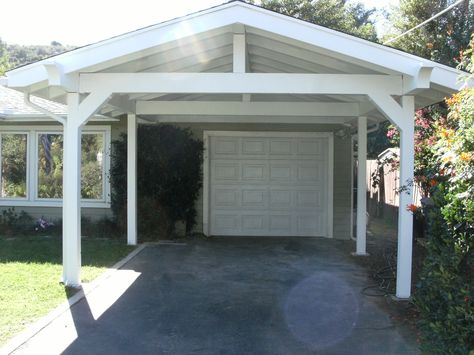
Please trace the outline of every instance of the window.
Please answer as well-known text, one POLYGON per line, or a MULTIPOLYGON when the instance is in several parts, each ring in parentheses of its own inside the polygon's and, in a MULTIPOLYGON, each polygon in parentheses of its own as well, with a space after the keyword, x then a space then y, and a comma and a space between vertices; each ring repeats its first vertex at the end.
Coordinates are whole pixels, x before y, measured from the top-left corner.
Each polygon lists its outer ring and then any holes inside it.
POLYGON ((0 198, 27 198, 27 142, 27 134, 21 133, 2 133, 0 136, 1 145, 0 146, 1 168, 1 187, 0 198))
POLYGON ((55 199, 62 198, 63 154, 63 138, 62 134, 58 134, 41 133, 37 135, 38 153, 36 161, 38 165, 38 190, 37 197, 55 199))
MULTIPOLYGON (((25 131, 12 127, 1 127, 0 140, 1 173, 0 178, 1 191, 0 198, 0 205, 10 205, 61 206, 63 170, 63 135, 59 127, 39 127, 29 128, 25 131)), ((110 203, 109 193, 110 189, 106 176, 110 164, 108 150, 110 143, 110 127, 102 126, 88 126, 83 129, 81 141, 82 146, 81 163, 81 194, 84 207, 109 207, 110 203)))

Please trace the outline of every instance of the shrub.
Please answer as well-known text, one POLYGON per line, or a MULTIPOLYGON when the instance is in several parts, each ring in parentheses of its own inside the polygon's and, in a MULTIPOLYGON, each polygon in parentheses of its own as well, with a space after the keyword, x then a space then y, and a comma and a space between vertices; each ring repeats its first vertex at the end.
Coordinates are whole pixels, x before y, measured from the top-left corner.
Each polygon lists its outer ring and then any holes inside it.
MULTIPOLYGON (((195 205, 202 183, 202 173, 201 169, 203 149, 203 145, 201 141, 194 138, 190 130, 170 125, 157 125, 155 126, 140 126, 138 130, 137 155, 137 187, 138 209, 138 226, 140 237, 168 237, 172 235, 176 222, 183 221, 186 225, 186 232, 190 233, 196 222, 196 214, 195 205)), ((117 222, 123 227, 126 223, 126 162, 127 140, 126 135, 122 135, 119 140, 112 142, 112 164, 110 177, 112 185, 112 208, 117 222)))
POLYGON ((10 236, 16 233, 25 233, 34 231, 33 223, 33 219, 30 215, 23 211, 20 211, 18 214, 13 207, 3 210, 0 216, 0 236, 10 236))
POLYGON ((429 237, 427 243, 427 253, 415 295, 414 301, 420 311, 421 317, 420 325, 423 340, 422 347, 425 352, 432 354, 467 354, 474 349, 474 170, 474 89, 468 87, 447 100, 449 111, 446 127, 440 127, 437 131, 437 142, 432 149, 437 159, 433 167, 437 172, 431 181, 432 206, 428 214, 429 228, 429 237))

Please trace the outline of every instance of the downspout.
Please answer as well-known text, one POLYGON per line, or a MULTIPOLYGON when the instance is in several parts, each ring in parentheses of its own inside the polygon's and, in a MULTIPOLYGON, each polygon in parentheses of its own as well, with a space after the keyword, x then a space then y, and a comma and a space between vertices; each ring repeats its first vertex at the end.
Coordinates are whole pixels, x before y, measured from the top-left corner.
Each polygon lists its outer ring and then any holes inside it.
POLYGON ((62 124, 65 125, 66 121, 67 120, 63 117, 47 110, 44 108, 32 102, 30 97, 30 93, 24 93, 24 103, 31 108, 40 112, 52 118, 62 124))

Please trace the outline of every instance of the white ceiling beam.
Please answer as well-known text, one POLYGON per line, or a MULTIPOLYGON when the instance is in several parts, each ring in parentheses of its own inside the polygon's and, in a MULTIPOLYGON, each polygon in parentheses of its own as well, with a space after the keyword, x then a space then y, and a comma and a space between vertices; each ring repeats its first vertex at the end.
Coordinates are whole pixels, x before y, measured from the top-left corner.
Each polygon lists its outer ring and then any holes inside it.
POLYGON ((356 117, 359 113, 359 105, 356 103, 315 103, 301 102, 297 103, 293 102, 238 102, 230 101, 226 102, 216 101, 143 101, 138 101, 136 106, 137 114, 142 115, 221 115, 240 116, 244 115, 255 116, 284 116, 331 117, 335 116, 340 117, 356 117))
POLYGON ((164 65, 191 57, 202 59, 208 56, 212 56, 212 53, 221 51, 225 48, 229 47, 229 54, 231 54, 232 48, 232 40, 230 35, 220 36, 191 41, 184 41, 174 47, 163 49, 151 55, 147 56, 125 63, 107 69, 107 72, 124 72, 143 71, 156 66, 164 65))
POLYGON ((183 56, 172 61, 166 61, 166 63, 155 63, 154 65, 150 65, 142 70, 124 70, 120 72, 133 72, 137 71, 150 72, 171 72, 187 70, 185 69, 191 67, 198 65, 206 64, 215 60, 223 57, 232 56, 232 47, 233 46, 229 45, 224 47, 213 49, 209 51, 204 51, 198 54, 194 55, 189 55, 183 56))
POLYGON ((247 40, 251 53, 255 53, 272 58, 279 58, 286 56, 288 61, 296 60, 299 63, 306 63, 320 66, 343 73, 366 74, 375 72, 373 70, 369 70, 352 63, 346 62, 330 56, 317 53, 313 50, 303 48, 290 44, 264 37, 248 34, 247 36, 247 40))
MULTIPOLYGON (((291 57, 287 55, 257 47, 250 47, 249 50, 252 56, 252 60, 255 61, 256 58, 269 59, 278 62, 282 64, 289 64, 294 67, 301 68, 303 72, 326 73, 347 73, 348 71, 343 71, 336 68, 332 68, 322 65, 318 61, 318 63, 311 62, 300 58, 295 57, 291 57)), ((352 74, 362 74, 356 72, 352 74)))
POLYGON ((255 123, 278 124, 343 124, 351 121, 354 118, 344 117, 296 117, 292 116, 288 117, 274 116, 257 116, 253 117, 249 116, 228 116, 224 117, 220 116, 157 116, 154 122, 167 123, 241 123, 250 124, 255 123))
POLYGON ((86 73, 80 75, 80 92, 85 93, 100 91, 115 93, 212 93, 220 94, 229 93, 259 93, 318 94, 364 95, 375 91, 390 95, 402 95, 402 76, 374 75, 324 74, 238 73, 86 73))

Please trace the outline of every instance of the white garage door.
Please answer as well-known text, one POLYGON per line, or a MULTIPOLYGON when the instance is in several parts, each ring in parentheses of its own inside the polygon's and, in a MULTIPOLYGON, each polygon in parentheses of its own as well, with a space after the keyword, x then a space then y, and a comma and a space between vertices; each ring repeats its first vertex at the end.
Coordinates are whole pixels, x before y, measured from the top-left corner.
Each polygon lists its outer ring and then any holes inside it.
POLYGON ((209 183, 209 230, 211 235, 280 236, 330 236, 332 227, 329 220, 333 214, 329 211, 332 206, 332 183, 328 182, 333 173, 329 171, 332 150, 332 136, 327 133, 285 133, 214 132, 209 137, 208 143, 209 155, 209 175, 207 179, 209 183))

